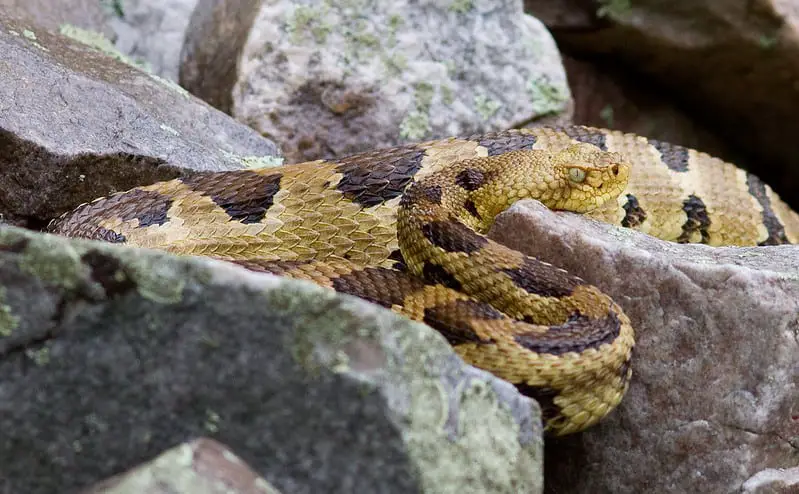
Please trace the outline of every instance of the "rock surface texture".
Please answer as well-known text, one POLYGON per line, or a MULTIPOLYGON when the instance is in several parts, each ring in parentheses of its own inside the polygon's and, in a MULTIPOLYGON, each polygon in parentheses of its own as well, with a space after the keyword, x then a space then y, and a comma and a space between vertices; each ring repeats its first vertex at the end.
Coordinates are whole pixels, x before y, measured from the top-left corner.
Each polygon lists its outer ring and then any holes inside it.
POLYGON ((132 494, 136 493, 157 494, 172 494, 177 492, 196 494, 281 494, 225 446, 215 441, 207 439, 198 439, 170 449, 151 461, 124 473, 97 484, 81 494, 132 494))
POLYGON ((288 162, 335 156, 398 143, 451 135, 464 135, 503 128, 551 114, 566 113, 570 99, 563 68, 552 38, 541 23, 522 12, 521 4, 514 0, 480 0, 464 2, 377 2, 201 0, 194 13, 184 51, 180 83, 194 94, 281 143, 288 162))
POLYGON ((14 18, 0 10, 0 167, 0 211, 5 221, 22 225, 37 226, 79 204, 113 192, 180 175, 182 169, 221 170, 248 166, 246 157, 273 157, 278 154, 275 145, 252 130, 193 97, 179 87, 113 58, 101 50, 111 48, 98 39, 73 30, 72 36, 86 36, 87 44, 60 34, 54 34, 27 21, 14 18))
POLYGON ((547 0, 525 0, 526 11, 538 17, 551 28, 560 48, 566 52, 592 58, 599 62, 623 63, 649 77, 639 83, 660 88, 659 92, 681 102, 721 137, 748 154, 752 171, 769 183, 796 208, 799 204, 795 191, 799 189, 799 141, 795 137, 799 131, 799 93, 796 82, 799 78, 799 5, 796 1, 774 0, 602 0, 598 2, 547 0))
POLYGON ((285 493, 416 492, 516 493, 541 491, 542 446, 539 407, 509 384, 464 364, 439 334, 376 306, 306 283, 258 274, 228 264, 27 232, 5 226, 0 229, 0 429, 0 492, 33 494, 72 493, 147 461, 176 445, 205 435, 226 445, 275 488, 285 493))
POLYGON ((547 491, 576 493, 707 492, 718 493, 739 492, 743 485, 767 471, 795 467, 799 446, 799 246, 743 248, 719 248, 663 242, 635 232, 588 221, 576 215, 554 213, 535 202, 519 203, 500 217, 490 235, 498 241, 562 267, 603 289, 623 307, 637 332, 631 388, 619 408, 594 430, 547 444, 547 491))

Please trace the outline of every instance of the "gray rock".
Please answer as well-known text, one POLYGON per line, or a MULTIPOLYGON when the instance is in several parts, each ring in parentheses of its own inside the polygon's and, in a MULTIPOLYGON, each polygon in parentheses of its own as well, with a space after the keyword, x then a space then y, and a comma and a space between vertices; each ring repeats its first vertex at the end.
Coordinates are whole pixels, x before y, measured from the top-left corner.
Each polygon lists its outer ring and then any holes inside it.
POLYGON ((199 258, 180 258, 157 252, 28 232, 3 226, 0 237, 0 491, 29 494, 72 493, 147 461, 169 448, 198 437, 209 437, 225 445, 283 494, 326 492, 411 493, 512 493, 541 491, 542 446, 539 407, 509 384, 464 364, 438 333, 377 306, 304 282, 255 273, 228 264, 199 258))
POLYGON ((136 493, 159 494, 281 494, 225 446, 213 440, 202 438, 175 447, 163 453, 156 458, 129 471, 97 484, 81 494, 132 494, 136 493))
POLYGON ((279 142, 289 162, 335 156, 410 141, 502 129, 551 114, 564 114, 569 107, 570 96, 565 75, 554 41, 539 21, 523 14, 519 0, 460 0, 429 2, 405 2, 284 0, 271 2, 252 0, 200 0, 193 14, 183 54, 180 81, 189 91, 279 142))
POLYGON ((273 157, 277 154, 276 146, 252 130, 194 98, 177 86, 123 62, 107 40, 73 28, 67 28, 63 32, 91 43, 85 44, 17 19, 0 11, 0 65, 3 71, 0 84, 0 212, 6 221, 37 226, 79 204, 116 191, 177 176, 182 169, 215 170, 249 167, 246 156, 273 157))
POLYGON ((781 494, 795 492, 799 489, 799 467, 784 469, 767 469, 757 473, 746 481, 743 485, 741 491, 744 494, 781 494))
POLYGON ((121 52, 132 58, 146 62, 152 73, 172 81, 177 81, 180 62, 180 55, 191 14, 198 0, 125 0, 121 5, 121 11, 110 20, 109 24, 116 34, 115 47, 121 52))
POLYGON ((691 112, 716 134, 750 158, 749 169, 769 184, 790 204, 799 208, 799 140, 795 137, 799 132, 799 98, 797 92, 799 71, 799 3, 788 0, 603 0, 594 2, 567 0, 525 0, 526 10, 548 24, 564 52, 584 58, 626 66, 638 73, 640 86, 653 88, 662 100, 670 98, 691 112))
POLYGON ((537 202, 528 201, 517 204, 499 218, 490 236, 507 245, 555 264, 600 287, 623 307, 637 332, 631 387, 620 407, 598 426, 583 434, 547 442, 547 490, 551 492, 590 493, 691 492, 716 493, 739 492, 743 483, 762 470, 795 467, 799 447, 799 246, 724 248, 667 243, 633 231, 594 222, 576 215, 552 213, 537 202))
POLYGON ((83 0, 64 0, 57 2, 49 0, 0 0, 0 10, 10 14, 27 17, 39 26, 56 32, 64 25, 70 25, 97 32, 111 38, 115 37, 114 31, 110 28, 109 23, 114 14, 113 1, 83 0))

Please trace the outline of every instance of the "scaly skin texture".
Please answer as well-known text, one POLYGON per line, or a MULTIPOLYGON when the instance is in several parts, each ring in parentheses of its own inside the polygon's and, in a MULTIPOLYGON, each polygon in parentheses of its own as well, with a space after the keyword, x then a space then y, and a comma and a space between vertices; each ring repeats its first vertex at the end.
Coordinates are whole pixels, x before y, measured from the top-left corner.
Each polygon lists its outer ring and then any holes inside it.
POLYGON ((797 242, 799 217, 754 176, 704 154, 628 134, 584 127, 568 127, 560 129, 537 128, 507 131, 460 139, 454 138, 373 151, 332 161, 322 160, 276 168, 200 174, 143 187, 85 204, 51 224, 54 233, 161 249, 184 255, 202 255, 231 261, 251 269, 306 280, 383 305, 440 331, 466 361, 504 378, 541 403, 547 430, 557 435, 579 431, 595 423, 620 403, 630 381, 633 329, 621 308, 595 287, 548 264, 492 242, 484 236, 496 215, 521 198, 536 198, 552 209, 576 211, 673 241, 747 245, 797 242))

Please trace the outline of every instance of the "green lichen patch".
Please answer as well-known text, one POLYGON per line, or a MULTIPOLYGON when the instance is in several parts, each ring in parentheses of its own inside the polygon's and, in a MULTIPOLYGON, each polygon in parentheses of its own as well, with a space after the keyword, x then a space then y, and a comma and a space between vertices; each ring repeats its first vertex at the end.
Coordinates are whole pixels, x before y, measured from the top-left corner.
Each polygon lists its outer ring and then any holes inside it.
POLYGON ((597 12, 597 17, 601 18, 606 17, 618 18, 627 15, 632 9, 632 0, 599 0, 600 6, 597 12))
POLYGON ((565 108, 569 98, 568 89, 564 86, 552 82, 546 77, 539 77, 529 81, 527 87, 527 91, 533 106, 534 112, 539 115, 561 112, 565 108))
POLYGON ((19 322, 19 317, 13 314, 11 307, 3 303, 6 296, 6 288, 0 285, 0 338, 10 337, 18 326, 19 322))

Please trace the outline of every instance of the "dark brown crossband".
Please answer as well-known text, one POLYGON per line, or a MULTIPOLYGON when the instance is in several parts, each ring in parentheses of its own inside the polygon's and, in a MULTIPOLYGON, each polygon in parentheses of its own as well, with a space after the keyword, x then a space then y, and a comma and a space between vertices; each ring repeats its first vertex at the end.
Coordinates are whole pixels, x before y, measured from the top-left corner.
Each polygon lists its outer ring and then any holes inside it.
POLYGON ((366 267, 338 277, 332 280, 334 290, 356 296, 391 309, 393 305, 399 305, 403 304, 406 296, 424 288, 424 282, 408 274, 384 268, 366 267))
POLYGON ((750 194, 755 197, 763 209, 762 216, 763 223, 767 230, 768 234, 767 239, 759 243, 759 245, 777 245, 790 243, 786 235, 784 227, 773 211, 770 199, 766 193, 766 186, 757 176, 747 173, 747 184, 750 194))
POLYGON ((441 266, 428 262, 423 265, 422 272, 422 276, 427 283, 436 284, 440 284, 444 286, 457 291, 461 291, 462 285, 455 277, 441 266))
POLYGON ((472 168, 467 168, 458 173, 455 178, 455 184, 468 191, 474 191, 478 189, 486 183, 486 176, 482 171, 472 168))
POLYGON ((500 319, 505 316, 486 304, 469 300, 457 300, 445 305, 427 308, 424 311, 423 322, 443 335, 451 345, 456 345, 466 343, 473 343, 492 344, 494 340, 481 338, 472 326, 472 322, 479 324, 483 320, 500 319))
POLYGON ((626 194, 627 202, 622 206, 625 211, 625 215, 622 221, 622 226, 632 228, 639 226, 646 220, 647 216, 646 212, 640 206, 637 198, 632 194, 626 194))
POLYGON ((441 186, 436 184, 429 185, 427 184, 419 184, 416 189, 417 194, 432 203, 437 205, 441 204, 443 194, 443 190, 441 186))
POLYGON ((126 193, 108 197, 97 203, 89 204, 88 208, 93 209, 101 207, 107 211, 106 216, 115 216, 124 221, 138 219, 140 228, 152 225, 163 225, 168 219, 167 214, 172 203, 172 199, 157 192, 138 189, 134 189, 126 193))
POLYGON ((564 325, 550 327, 546 333, 517 334, 514 339, 517 343, 527 349, 539 354, 560 355, 571 352, 581 353, 586 350, 591 349, 599 350, 602 345, 612 343, 618 336, 621 329, 621 323, 615 313, 610 312, 604 319, 592 319, 579 314, 571 317, 564 325))
POLYGON ((677 172, 684 172, 688 171, 689 165, 689 153, 687 148, 656 140, 650 139, 647 141, 661 153, 661 159, 667 166, 671 170, 677 172))
POLYGON ((488 156, 494 156, 512 151, 527 149, 532 149, 536 142, 536 136, 528 134, 523 134, 517 131, 505 131, 494 133, 472 136, 467 139, 471 140, 475 140, 483 147, 487 149, 488 156))
POLYGON ((517 390, 523 395, 534 399, 539 405, 541 409, 541 415, 544 422, 548 422, 561 415, 561 408, 554 402, 554 398, 558 396, 558 391, 544 387, 532 386, 525 383, 513 383, 517 390))
POLYGON ((488 240, 461 223, 456 221, 446 221, 434 221, 423 225, 422 230, 423 234, 431 243, 447 252, 463 252, 468 254, 478 251, 488 244, 488 240))
POLYGON ((525 257, 523 264, 516 268, 508 268, 501 270, 518 286, 531 294, 547 297, 562 297, 571 295, 574 288, 583 283, 580 279, 550 265, 531 257, 525 257))
POLYGON ((411 182, 421 166, 425 151, 411 145, 389 150, 380 150, 373 152, 350 156, 336 160, 337 166, 336 171, 344 175, 336 187, 350 200, 365 207, 373 207, 403 194, 404 190, 411 182))
POLYGON ((127 239, 124 235, 105 228, 100 226, 99 226, 94 229, 94 234, 90 237, 92 238, 112 243, 126 243, 127 239))
POLYGON ((596 130, 591 130, 583 127, 575 126, 571 126, 567 127, 557 128, 573 139, 583 143, 587 143, 597 147, 603 151, 607 151, 606 137, 603 132, 596 130))
POLYGON ((234 220, 247 224, 261 221, 273 203, 275 194, 280 190, 282 174, 276 173, 266 175, 247 170, 237 170, 228 172, 208 173, 200 173, 180 180, 188 186, 204 195, 208 196, 234 220))
POLYGON ((467 212, 478 220, 483 220, 477 209, 476 205, 474 201, 469 199, 464 202, 463 207, 467 212))
POLYGON ((689 242, 693 233, 699 232, 701 236, 701 242, 705 244, 709 242, 709 227, 711 223, 704 202, 698 197, 692 194, 683 202, 683 210, 687 216, 686 222, 682 226, 682 233, 678 238, 678 242, 685 243, 689 242))

